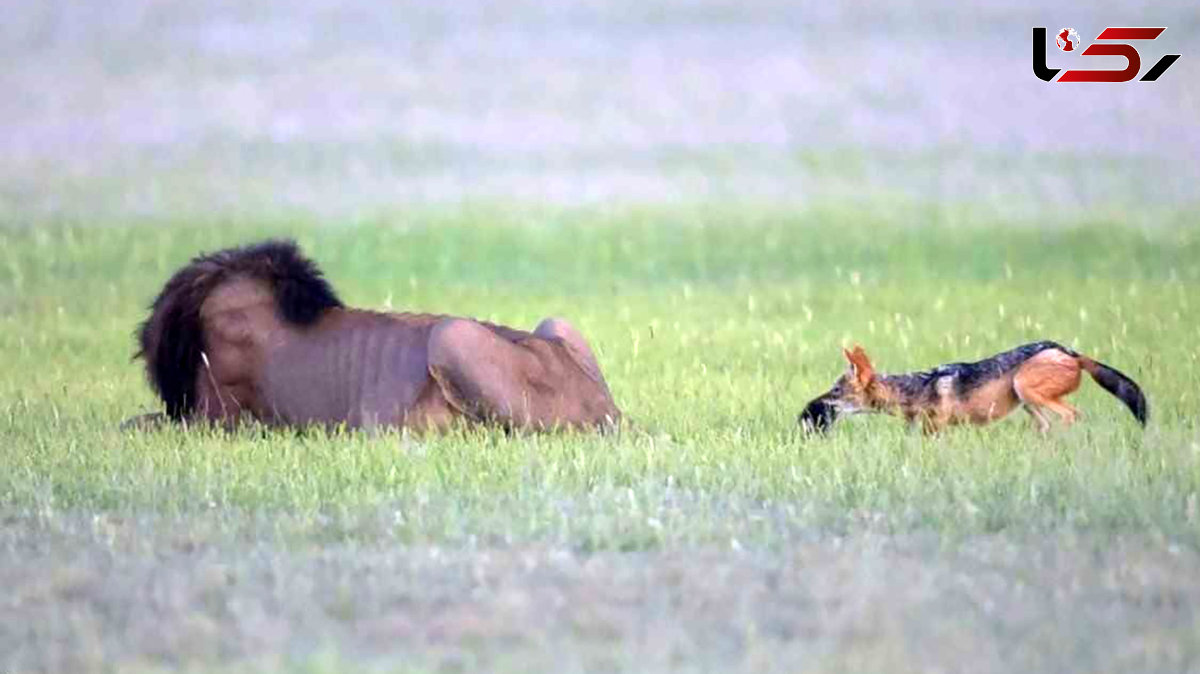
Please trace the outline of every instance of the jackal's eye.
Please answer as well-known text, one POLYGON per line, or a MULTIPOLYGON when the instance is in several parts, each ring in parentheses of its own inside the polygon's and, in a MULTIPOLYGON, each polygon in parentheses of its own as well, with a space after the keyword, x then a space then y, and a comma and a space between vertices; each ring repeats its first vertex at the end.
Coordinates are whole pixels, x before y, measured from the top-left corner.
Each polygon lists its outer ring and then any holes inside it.
POLYGON ((832 394, 839 395, 845 392, 846 388, 846 381, 845 377, 840 377, 834 384, 831 390, 832 394))

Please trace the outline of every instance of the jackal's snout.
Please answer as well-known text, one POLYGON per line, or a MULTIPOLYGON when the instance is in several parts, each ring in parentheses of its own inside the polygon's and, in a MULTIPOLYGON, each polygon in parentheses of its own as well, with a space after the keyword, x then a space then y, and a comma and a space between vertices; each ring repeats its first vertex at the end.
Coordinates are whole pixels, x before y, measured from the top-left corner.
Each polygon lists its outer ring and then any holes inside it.
POLYGON ((829 399, 828 395, 822 395, 808 403, 798 417, 798 423, 806 433, 822 433, 827 432, 837 418, 837 408, 829 399))

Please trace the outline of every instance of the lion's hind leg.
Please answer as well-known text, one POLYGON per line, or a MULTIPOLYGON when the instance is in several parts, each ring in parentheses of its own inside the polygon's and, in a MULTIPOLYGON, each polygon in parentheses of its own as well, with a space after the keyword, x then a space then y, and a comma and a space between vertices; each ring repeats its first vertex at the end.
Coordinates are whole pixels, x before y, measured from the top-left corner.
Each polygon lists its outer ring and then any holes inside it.
POLYGON ((436 325, 430 337, 429 354, 430 372, 452 405, 469 418, 516 428, 550 429, 556 426, 577 427, 594 427, 603 425, 619 416, 587 345, 566 322, 538 326, 544 333, 511 339, 479 323, 464 319, 448 319, 436 325), (591 358, 596 379, 581 359, 591 358))

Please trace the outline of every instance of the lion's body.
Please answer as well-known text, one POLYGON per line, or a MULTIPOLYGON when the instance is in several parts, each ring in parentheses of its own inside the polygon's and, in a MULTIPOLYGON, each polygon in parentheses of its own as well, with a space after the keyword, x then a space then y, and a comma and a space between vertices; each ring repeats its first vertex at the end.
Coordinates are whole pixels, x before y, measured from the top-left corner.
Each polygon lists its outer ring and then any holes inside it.
POLYGON ((425 314, 385 313, 344 307, 315 268, 289 243, 270 243, 199 257, 167 283, 140 335, 151 382, 163 397, 169 417, 232 423, 250 417, 271 425, 345 425, 349 427, 395 426, 416 429, 442 429, 460 419, 518 428, 547 429, 555 427, 595 428, 615 423, 620 416, 587 342, 567 322, 550 318, 531 333, 468 319, 425 314))

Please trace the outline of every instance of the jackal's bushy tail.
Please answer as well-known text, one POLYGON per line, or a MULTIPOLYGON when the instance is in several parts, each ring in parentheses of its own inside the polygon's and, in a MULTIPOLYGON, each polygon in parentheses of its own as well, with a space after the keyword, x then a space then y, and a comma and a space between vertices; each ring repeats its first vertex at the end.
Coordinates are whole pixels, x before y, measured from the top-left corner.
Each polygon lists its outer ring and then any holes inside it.
POLYGON ((1139 385, 1126 375, 1112 367, 1086 357, 1080 356, 1080 365, 1090 374, 1096 383, 1123 402, 1129 409, 1142 426, 1146 426, 1148 415, 1148 406, 1144 395, 1139 385))
POLYGON ((204 339, 200 311, 206 297, 224 281, 239 277, 258 278, 271 286, 280 316, 291 323, 302 325, 311 324, 326 309, 341 306, 341 302, 314 263, 303 256, 293 241, 268 241, 244 247, 228 249, 195 258, 168 281, 152 305, 150 315, 140 328, 138 357, 145 359, 148 379, 165 404, 167 416, 178 420, 191 413, 196 403, 195 382, 204 347, 204 339))

